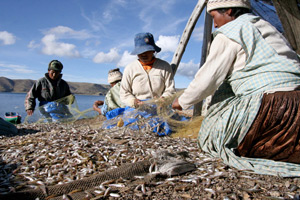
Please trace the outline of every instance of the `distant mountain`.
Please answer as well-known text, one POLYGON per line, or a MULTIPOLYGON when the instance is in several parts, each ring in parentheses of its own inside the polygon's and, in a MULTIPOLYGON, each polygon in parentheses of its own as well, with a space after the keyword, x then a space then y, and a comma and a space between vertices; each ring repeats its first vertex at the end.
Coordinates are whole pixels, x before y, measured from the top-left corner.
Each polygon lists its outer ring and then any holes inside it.
MULTIPOLYGON (((24 93, 27 93, 35 82, 37 82, 35 80, 25 79, 9 79, 5 77, 0 77, 0 92, 24 93)), ((87 83, 72 82, 68 82, 70 89, 73 94, 94 95, 105 95, 108 91, 110 87, 110 85, 101 84, 87 83)))

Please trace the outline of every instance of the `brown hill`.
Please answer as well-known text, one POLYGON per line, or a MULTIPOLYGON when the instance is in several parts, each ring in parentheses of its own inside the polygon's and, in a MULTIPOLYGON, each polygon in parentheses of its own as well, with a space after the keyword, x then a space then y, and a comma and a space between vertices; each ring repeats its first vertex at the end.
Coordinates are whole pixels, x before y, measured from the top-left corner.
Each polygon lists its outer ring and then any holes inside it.
POLYGON ((3 92, 12 92, 14 85, 14 81, 11 80, 4 77, 0 77, 0 91, 3 92))
POLYGON ((34 80, 26 79, 22 79, 18 80, 12 80, 14 83, 13 91, 11 92, 20 93, 24 93, 28 92, 31 87, 35 82, 34 80))
MULTIPOLYGON (((0 92, 6 92, 21 93, 25 93, 29 91, 31 87, 35 82, 35 80, 25 79, 9 79, 5 77, 0 77, 0 92)), ((109 85, 101 84, 88 83, 68 82, 69 85, 72 93, 74 94, 93 95, 105 95, 109 89, 110 87, 109 85)))
POLYGON ((80 94, 97 95, 105 95, 108 91, 110 89, 110 85, 99 84, 89 83, 70 82, 68 82, 72 93, 76 94, 80 94))

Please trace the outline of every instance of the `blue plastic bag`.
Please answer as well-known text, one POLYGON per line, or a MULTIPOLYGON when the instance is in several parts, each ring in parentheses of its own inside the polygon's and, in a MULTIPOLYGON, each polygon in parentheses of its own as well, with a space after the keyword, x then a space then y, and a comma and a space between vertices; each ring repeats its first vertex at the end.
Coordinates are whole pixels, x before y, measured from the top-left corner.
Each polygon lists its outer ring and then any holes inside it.
MULTIPOLYGON (((147 107, 148 108, 143 110, 131 108, 133 107, 118 108, 108 112, 106 114, 107 121, 104 122, 102 126, 103 128, 108 129, 115 127, 119 118, 123 118, 122 119, 124 123, 124 126, 127 126, 133 130, 137 130, 145 127, 145 125, 141 127, 140 125, 140 127, 134 122, 137 122, 140 116, 141 117, 148 120, 147 125, 148 123, 152 129, 153 127, 153 132, 157 134, 159 136, 164 136, 168 135, 172 133, 172 131, 169 125, 165 119, 159 117, 158 118, 156 105, 155 104, 147 107)), ((188 118, 179 116, 180 115, 176 114, 172 116, 172 118, 180 121, 184 121, 188 120, 188 118)))
POLYGON ((40 108, 40 112, 45 116, 48 121, 52 121, 67 120, 67 119, 72 117, 72 115, 69 110, 67 106, 64 104, 56 102, 43 102, 39 104, 43 106, 38 107, 40 108))

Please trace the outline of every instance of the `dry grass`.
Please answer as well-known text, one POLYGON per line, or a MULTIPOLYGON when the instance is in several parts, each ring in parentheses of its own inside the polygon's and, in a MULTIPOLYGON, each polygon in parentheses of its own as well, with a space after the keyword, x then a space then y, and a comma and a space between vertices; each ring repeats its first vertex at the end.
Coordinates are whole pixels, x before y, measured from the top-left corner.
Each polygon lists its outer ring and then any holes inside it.
POLYGON ((202 123, 203 118, 205 118, 202 116, 198 116, 200 117, 196 117, 192 118, 192 120, 187 122, 183 122, 180 126, 176 127, 175 128, 175 133, 172 134, 171 137, 175 138, 179 137, 184 138, 193 138, 193 139, 197 138, 198 134, 199 131, 202 123))

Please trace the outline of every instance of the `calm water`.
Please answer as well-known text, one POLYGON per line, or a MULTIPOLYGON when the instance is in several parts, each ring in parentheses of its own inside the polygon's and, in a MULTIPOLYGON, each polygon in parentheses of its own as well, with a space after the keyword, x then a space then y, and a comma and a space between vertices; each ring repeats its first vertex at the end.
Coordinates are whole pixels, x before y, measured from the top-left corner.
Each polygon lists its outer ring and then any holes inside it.
MULTIPOLYGON (((22 121, 25 119, 26 115, 27 115, 25 111, 24 102, 26 94, 24 93, 6 93, 0 92, 0 117, 4 118, 5 112, 18 112, 22 117, 22 121)), ((92 108, 94 101, 99 100, 104 100, 104 96, 83 95, 75 95, 77 103, 78 106, 80 111, 83 111, 92 108)), ((39 104, 38 100, 36 100, 37 105, 39 104)), ((36 112, 40 112, 37 109, 36 112)), ((94 111, 93 111, 93 112, 97 113, 94 111)))

